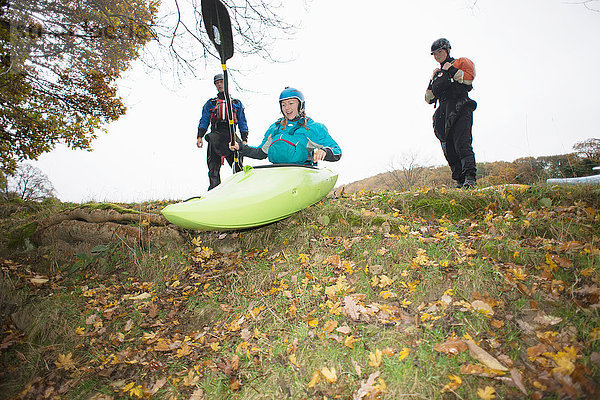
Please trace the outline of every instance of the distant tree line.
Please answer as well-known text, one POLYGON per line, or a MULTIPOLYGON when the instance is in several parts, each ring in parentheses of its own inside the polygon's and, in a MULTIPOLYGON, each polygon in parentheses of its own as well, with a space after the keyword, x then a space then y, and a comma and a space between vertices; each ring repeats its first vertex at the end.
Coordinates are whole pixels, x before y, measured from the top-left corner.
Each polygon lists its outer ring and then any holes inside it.
MULTIPOLYGON (((531 184, 545 183, 547 178, 567 178, 594 175, 593 167, 600 165, 600 138, 591 138, 575 144, 571 153, 558 155, 534 157, 523 157, 510 162, 505 161, 485 162, 477 164, 478 184, 481 187, 505 184, 531 184)), ((360 181, 345 185, 345 191, 354 192, 362 189, 367 190, 391 189, 398 190, 410 190, 425 187, 439 187, 443 186, 454 187, 449 166, 426 167, 419 163, 417 155, 412 154, 403 156, 398 169, 393 169, 387 172, 360 181)))

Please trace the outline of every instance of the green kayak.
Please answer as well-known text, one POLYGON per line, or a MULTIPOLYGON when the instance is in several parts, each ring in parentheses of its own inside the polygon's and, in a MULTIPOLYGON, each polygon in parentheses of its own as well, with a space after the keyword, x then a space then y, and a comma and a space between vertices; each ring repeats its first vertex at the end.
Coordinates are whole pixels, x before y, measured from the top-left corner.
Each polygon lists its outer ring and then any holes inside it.
POLYGON ((186 229, 203 230, 234 230, 255 227, 271 223, 282 219, 317 202, 329 193, 337 181, 337 173, 325 168, 284 164, 253 167, 247 165, 243 170, 226 179, 223 183, 202 196, 193 198, 183 202, 170 205, 163 209, 162 213, 169 222, 186 229))

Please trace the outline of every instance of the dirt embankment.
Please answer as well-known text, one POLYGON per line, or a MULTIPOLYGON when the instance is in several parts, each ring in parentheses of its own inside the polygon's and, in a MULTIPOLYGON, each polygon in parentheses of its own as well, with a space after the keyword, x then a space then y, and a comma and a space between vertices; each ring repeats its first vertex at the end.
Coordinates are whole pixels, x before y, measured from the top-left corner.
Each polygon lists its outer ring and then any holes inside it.
POLYGON ((137 211, 118 208, 103 208, 81 207, 65 211, 37 222, 30 239, 32 244, 39 248, 50 247, 54 250, 70 252, 87 252, 95 246, 119 241, 131 247, 138 246, 144 247, 151 246, 171 247, 183 243, 184 239, 182 232, 168 222, 162 215, 136 212, 137 211))

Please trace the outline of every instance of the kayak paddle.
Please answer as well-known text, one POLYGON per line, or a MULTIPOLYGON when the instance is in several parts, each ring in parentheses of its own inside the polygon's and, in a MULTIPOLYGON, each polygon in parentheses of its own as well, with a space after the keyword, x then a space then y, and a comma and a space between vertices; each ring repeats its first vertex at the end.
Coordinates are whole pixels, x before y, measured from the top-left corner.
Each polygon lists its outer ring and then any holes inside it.
MULTIPOLYGON (((232 146, 235 144, 235 126, 234 124, 231 100, 228 89, 228 74, 226 65, 226 61, 233 56, 234 50, 233 38, 230 19, 226 6, 219 0, 201 0, 201 6, 202 14, 207 34, 219 53, 223 71, 224 79, 224 94, 227 108, 228 124, 230 136, 230 142, 232 146)), ((241 171, 242 167, 239 158, 239 153, 236 149, 234 152, 233 173, 241 171)))

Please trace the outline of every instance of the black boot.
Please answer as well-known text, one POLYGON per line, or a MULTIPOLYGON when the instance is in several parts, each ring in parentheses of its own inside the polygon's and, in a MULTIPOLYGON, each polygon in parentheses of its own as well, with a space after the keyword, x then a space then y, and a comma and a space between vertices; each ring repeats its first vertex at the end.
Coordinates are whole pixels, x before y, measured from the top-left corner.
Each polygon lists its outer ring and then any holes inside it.
POLYGON ((477 187, 476 178, 472 177, 466 177, 463 186, 462 184, 462 188, 467 189, 472 189, 477 187))

